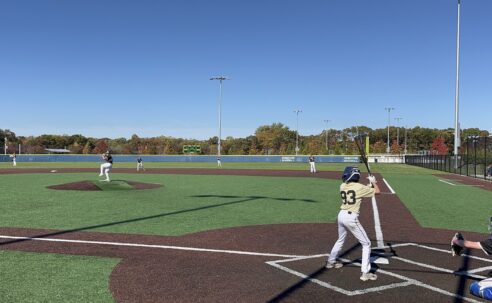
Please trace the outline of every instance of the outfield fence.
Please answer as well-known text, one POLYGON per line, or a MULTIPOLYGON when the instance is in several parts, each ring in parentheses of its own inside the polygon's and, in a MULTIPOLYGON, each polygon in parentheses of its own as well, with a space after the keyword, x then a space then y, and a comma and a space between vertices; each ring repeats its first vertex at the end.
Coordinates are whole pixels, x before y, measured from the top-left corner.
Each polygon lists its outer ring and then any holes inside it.
MULTIPOLYGON (((15 156, 18 163, 27 162, 101 162, 101 157, 98 155, 78 155, 56 154, 48 154, 38 155, 23 154, 15 156)), ((278 155, 272 156, 225 156, 221 155, 221 162, 238 162, 293 163, 307 163, 310 156, 282 156, 278 155)), ((200 155, 141 155, 144 162, 216 162, 218 156, 200 155)), ((360 156, 342 156, 315 156, 317 163, 360 163, 360 156)), ((114 162, 136 162, 138 155, 113 155, 114 162)), ((7 162, 13 160, 7 155, 0 155, 0 162, 7 162)))
POLYGON ((460 152, 457 156, 451 155, 409 155, 405 156, 405 163, 411 165, 419 166, 431 169, 479 178, 488 179, 492 179, 490 176, 492 173, 489 166, 492 165, 492 137, 484 137, 472 136, 474 137, 469 137, 464 141, 459 150, 460 152))

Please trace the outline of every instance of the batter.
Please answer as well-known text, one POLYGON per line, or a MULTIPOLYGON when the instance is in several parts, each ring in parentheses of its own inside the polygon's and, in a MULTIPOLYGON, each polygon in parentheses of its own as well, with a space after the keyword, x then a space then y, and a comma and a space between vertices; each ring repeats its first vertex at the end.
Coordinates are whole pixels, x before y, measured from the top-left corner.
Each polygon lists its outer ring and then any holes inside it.
POLYGON ((359 169, 355 167, 347 166, 344 171, 342 177, 343 182, 340 186, 340 191, 342 202, 337 220, 338 224, 338 239, 334 245, 327 260, 326 268, 341 268, 343 264, 336 260, 345 242, 347 234, 347 230, 350 231, 362 246, 361 281, 376 280, 378 276, 370 272, 371 266, 369 261, 371 248, 371 242, 358 219, 362 198, 369 198, 381 192, 373 175, 368 177, 370 184, 367 186, 359 183, 360 175, 359 169))

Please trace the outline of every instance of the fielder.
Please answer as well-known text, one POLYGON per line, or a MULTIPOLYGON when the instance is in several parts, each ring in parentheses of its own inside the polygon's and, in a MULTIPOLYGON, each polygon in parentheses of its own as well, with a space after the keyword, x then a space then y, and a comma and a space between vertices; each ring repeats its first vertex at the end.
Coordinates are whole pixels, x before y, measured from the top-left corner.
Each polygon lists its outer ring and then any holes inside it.
POLYGON ((217 164, 220 169, 222 167, 221 162, 221 158, 219 157, 217 157, 217 164))
POLYGON ((145 170, 143 163, 143 159, 139 156, 137 159, 137 173, 141 168, 144 172, 145 170))
POLYGON ((336 260, 345 242, 347 234, 347 230, 354 235, 362 246, 361 281, 376 280, 378 276, 370 272, 371 268, 370 261, 371 242, 358 219, 362 198, 371 197, 381 192, 373 175, 368 177, 370 184, 367 186, 359 183, 360 175, 359 169, 355 167, 347 166, 344 171, 342 177, 343 182, 340 186, 340 191, 342 202, 337 220, 338 224, 338 239, 334 245, 328 258, 326 264, 325 268, 341 268, 343 264, 336 260))
POLYGON ((315 157, 311 155, 309 157, 310 168, 310 172, 312 173, 316 173, 315 161, 315 157))
POLYGON ((101 155, 101 156, 105 163, 101 164, 100 167, 100 172, 99 176, 101 176, 105 175, 106 177, 106 179, 104 180, 100 180, 103 181, 110 182, 109 173, 112 167, 113 163, 113 159, 109 151, 108 151, 101 155))
POLYGON ((10 156, 12 158, 12 162, 14 167, 16 166, 16 154, 15 153, 10 156))

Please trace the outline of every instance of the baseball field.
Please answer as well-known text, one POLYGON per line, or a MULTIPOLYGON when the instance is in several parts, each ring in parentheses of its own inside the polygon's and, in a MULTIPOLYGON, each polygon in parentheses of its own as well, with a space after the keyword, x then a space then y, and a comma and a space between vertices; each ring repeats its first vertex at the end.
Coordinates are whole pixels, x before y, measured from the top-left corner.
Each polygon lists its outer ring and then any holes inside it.
POLYGON ((223 169, 217 169, 214 163, 146 163, 146 170, 137 173, 133 163, 118 163, 112 171, 112 182, 99 182, 97 163, 20 163, 15 169, 8 163, 0 163, 0 296, 2 302, 368 302, 482 302, 467 291, 470 283, 488 277, 492 267, 492 260, 480 251, 466 251, 463 257, 451 257, 449 241, 457 230, 468 239, 478 241, 488 236, 492 183, 401 164, 379 164, 372 167, 382 191, 375 199, 363 201, 360 220, 372 242, 372 266, 379 279, 365 282, 359 281, 361 247, 351 235, 340 256, 345 265, 339 269, 324 269, 324 262, 337 237, 336 219, 340 205, 339 188, 344 164, 319 164, 317 174, 310 174, 306 163, 225 163, 223 169))

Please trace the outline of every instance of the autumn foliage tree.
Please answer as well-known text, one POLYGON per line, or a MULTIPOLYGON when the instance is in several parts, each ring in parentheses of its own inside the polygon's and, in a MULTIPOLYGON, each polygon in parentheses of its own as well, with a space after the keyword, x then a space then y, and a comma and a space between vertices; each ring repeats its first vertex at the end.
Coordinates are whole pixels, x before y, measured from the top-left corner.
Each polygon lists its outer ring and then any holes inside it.
POLYGON ((446 155, 449 153, 449 149, 447 145, 445 143, 444 138, 440 137, 438 137, 434 139, 431 145, 431 153, 435 155, 446 155))

